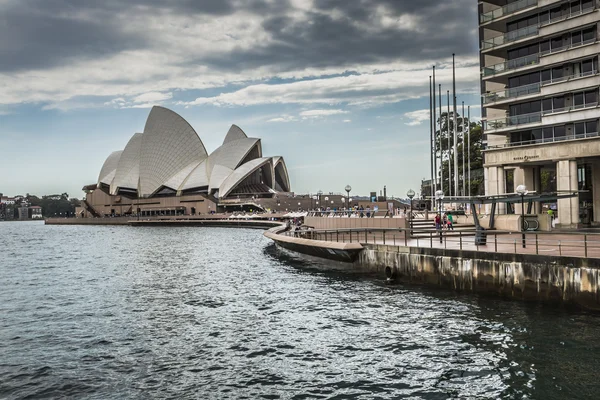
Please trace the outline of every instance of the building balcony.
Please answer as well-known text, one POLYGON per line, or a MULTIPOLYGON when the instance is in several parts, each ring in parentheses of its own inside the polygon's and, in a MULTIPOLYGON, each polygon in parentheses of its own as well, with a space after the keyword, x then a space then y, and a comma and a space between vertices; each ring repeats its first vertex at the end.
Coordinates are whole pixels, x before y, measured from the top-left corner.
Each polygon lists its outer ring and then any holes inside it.
MULTIPOLYGON (((572 85, 567 85, 567 83, 578 79, 592 77, 598 77, 598 71, 594 70, 587 72, 583 72, 571 75, 531 84, 513 88, 509 88, 497 91, 485 93, 482 96, 484 106, 492 106, 511 102, 516 99, 522 99, 525 97, 529 98, 538 97, 537 94, 541 96, 556 94, 581 88, 579 84, 577 88, 573 88, 572 85)), ((583 86, 586 87, 600 85, 600 79, 595 79, 583 86)))
POLYGON ((504 34, 485 40, 481 41, 481 50, 484 51, 517 41, 525 38, 537 36, 539 32, 539 26, 529 26, 517 30, 508 32, 504 34))
POLYGON ((521 0, 516 2, 508 4, 504 6, 490 11, 485 13, 480 14, 480 24, 484 24, 493 21, 497 20, 528 8, 536 7, 538 3, 538 0, 521 0))
POLYGON ((567 135, 559 137, 539 138, 524 141, 516 142, 509 142, 507 137, 507 143, 499 144, 487 147, 487 149, 500 149, 505 148, 527 146, 531 145, 553 143, 565 141, 570 140, 576 140, 581 139, 592 138, 600 136, 599 132, 592 132, 576 135, 567 135))
POLYGON ((527 114, 518 115, 483 121, 483 126, 485 134, 494 134, 507 132, 519 129, 535 128, 544 125, 551 125, 563 123, 569 123, 582 120, 598 118, 597 109, 599 103, 587 103, 589 104, 571 106, 527 114))
MULTIPOLYGON (((573 43, 541 52, 495 64, 490 66, 483 67, 482 72, 483 79, 506 73, 510 73, 521 72, 535 66, 547 66, 558 63, 563 63, 567 60, 583 56, 587 54, 577 55, 579 54, 567 55, 562 53, 586 46, 595 44, 598 39, 595 38, 573 44, 573 43)), ((591 54, 596 49, 591 49, 587 53, 591 54)))

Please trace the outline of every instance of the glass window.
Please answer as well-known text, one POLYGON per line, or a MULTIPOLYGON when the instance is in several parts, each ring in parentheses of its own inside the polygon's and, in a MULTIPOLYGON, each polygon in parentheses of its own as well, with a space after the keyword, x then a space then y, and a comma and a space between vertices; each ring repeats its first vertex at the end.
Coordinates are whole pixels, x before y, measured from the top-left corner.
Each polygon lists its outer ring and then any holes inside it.
POLYGON ((549 12, 547 11, 544 12, 539 14, 539 23, 543 24, 548 22, 550 17, 549 16, 549 12))
POLYGON ((577 93, 575 93, 573 97, 573 104, 576 106, 580 106, 584 104, 584 94, 581 92, 577 93))
POLYGON ((582 8, 583 10, 587 10, 593 8, 593 0, 583 0, 582 3, 582 8))
POLYGON ((531 104, 530 109, 531 111, 529 112, 540 112, 541 110, 541 101, 539 100, 535 100, 537 101, 533 101, 529 104, 531 104))
POLYGON ((532 112, 531 107, 531 103, 524 103, 520 105, 521 107, 520 113, 518 114, 528 114, 532 112))
POLYGON ((586 60, 581 63, 581 69, 582 73, 586 74, 586 73, 590 74, 593 70, 593 60, 586 60))
POLYGON ((520 105, 511 105, 510 108, 510 115, 512 116, 519 115, 520 113, 520 105))
POLYGON ((584 42, 588 41, 592 41, 595 37, 595 32, 596 28, 595 27, 591 27, 593 28, 590 28, 583 30, 583 40, 584 42))
POLYGON ((508 53, 508 59, 511 60, 515 59, 519 57, 519 50, 517 49, 513 50, 509 50, 508 53))
POLYGON ((557 37, 559 38, 552 38, 551 41, 551 47, 552 51, 554 51, 562 48, 563 46, 563 41, 562 37, 557 37))
POLYGON ((551 70, 549 69, 545 70, 544 69, 541 73, 541 80, 542 82, 546 82, 551 80, 551 70))
MULTIPOLYGON (((540 45, 540 52, 544 53, 549 52, 550 48, 550 42, 549 40, 545 40, 545 41, 540 42, 539 47, 540 45)), ((510 55, 510 52, 509 53, 510 55)))
POLYGON ((562 138, 566 136, 566 130, 564 125, 560 125, 562 126, 555 126, 554 129, 554 137, 557 138, 562 138))
POLYGON ((514 132, 512 133, 511 134, 511 143, 516 143, 521 141, 521 133, 519 132, 514 132))
POLYGON ((597 133, 598 131, 597 124, 598 126, 598 121, 596 120, 592 121, 589 121, 585 122, 585 127, 586 133, 597 133))
POLYGON ((571 2, 570 9, 571 14, 575 14, 579 12, 581 8, 580 5, 580 1, 573 1, 575 2, 571 2))
POLYGON ((561 8, 560 6, 555 8, 551 10, 550 11, 550 19, 552 20, 556 18, 559 18, 562 14, 561 8))
POLYGON ((543 99, 542 102, 543 111, 551 111, 552 109, 552 99, 550 98, 545 98, 547 99, 543 99))
POLYGON ((593 91, 589 91, 585 92, 585 104, 588 105, 592 105, 597 103, 597 93, 594 89, 593 91))
POLYGON ((581 32, 575 32, 571 34, 571 41, 572 45, 577 46, 575 45, 580 45, 582 40, 581 37, 581 32))
POLYGON ((558 111, 556 110, 561 111, 559 110, 565 107, 564 102, 564 97, 562 96, 558 97, 555 97, 551 100, 553 100, 553 110, 558 111))
POLYGON ((536 142, 541 142, 542 136, 542 130, 540 129, 535 129, 531 131, 532 139, 533 140, 536 142))
POLYGON ((585 133, 585 126, 583 122, 581 123, 575 123, 574 125, 574 129, 575 135, 584 135, 585 133))
POLYGON ((542 132, 544 140, 545 141, 551 140, 553 137, 553 127, 544 127, 542 130, 542 132))
POLYGON ((552 68, 552 79, 555 80, 562 78, 564 76, 564 72, 562 67, 557 67, 559 68, 552 68))

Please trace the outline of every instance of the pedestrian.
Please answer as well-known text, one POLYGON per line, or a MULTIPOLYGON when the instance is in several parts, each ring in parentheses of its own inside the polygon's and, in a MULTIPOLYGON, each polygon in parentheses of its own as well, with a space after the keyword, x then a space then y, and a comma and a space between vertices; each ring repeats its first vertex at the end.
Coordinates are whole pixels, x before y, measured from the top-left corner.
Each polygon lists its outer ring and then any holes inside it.
POLYGON ((441 218, 439 212, 435 217, 435 224, 436 230, 440 230, 441 228, 441 218))
POLYGON ((453 216, 452 214, 448 214, 448 230, 454 230, 453 225, 453 216))
POLYGON ((448 226, 447 227, 448 221, 447 214, 443 214, 443 228, 447 228, 448 226))

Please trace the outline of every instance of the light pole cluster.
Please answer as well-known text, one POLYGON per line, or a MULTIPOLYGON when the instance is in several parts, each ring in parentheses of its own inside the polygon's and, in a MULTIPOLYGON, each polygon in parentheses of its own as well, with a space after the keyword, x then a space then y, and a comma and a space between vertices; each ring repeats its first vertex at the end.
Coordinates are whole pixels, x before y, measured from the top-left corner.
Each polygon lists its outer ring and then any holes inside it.
POLYGON ((525 248, 526 246, 525 224, 524 215, 524 196, 527 195, 528 191, 525 185, 522 184, 517 186, 516 191, 521 197, 521 220, 522 242, 522 247, 525 248))
POLYGON ((409 220, 409 224, 411 231, 411 236, 412 234, 412 215, 413 203, 412 201, 415 195, 416 194, 414 190, 410 189, 407 192, 407 196, 410 200, 410 209, 409 220))

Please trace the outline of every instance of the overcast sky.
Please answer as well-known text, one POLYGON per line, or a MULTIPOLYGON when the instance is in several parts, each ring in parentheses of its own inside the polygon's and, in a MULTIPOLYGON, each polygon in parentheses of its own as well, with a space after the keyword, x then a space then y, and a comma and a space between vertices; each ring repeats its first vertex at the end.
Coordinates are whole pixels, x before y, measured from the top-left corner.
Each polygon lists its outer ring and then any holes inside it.
POLYGON ((388 195, 403 196, 410 187, 418 191, 421 179, 429 176, 429 78, 431 65, 436 64, 443 93, 451 87, 451 54, 456 52, 458 101, 470 105, 472 118, 480 115, 476 1, 468 0, 131 0, 0 0, 0 192, 7 194, 43 194, 68 192, 72 197, 82 197, 81 186, 95 182, 104 160, 112 151, 122 149, 133 134, 142 130, 151 105, 159 104, 175 110, 195 128, 209 152, 219 146, 231 124, 238 124, 249 136, 262 138, 264 156, 282 155, 286 160, 293 189, 297 193, 341 191, 349 183, 357 195, 388 188, 388 195))

